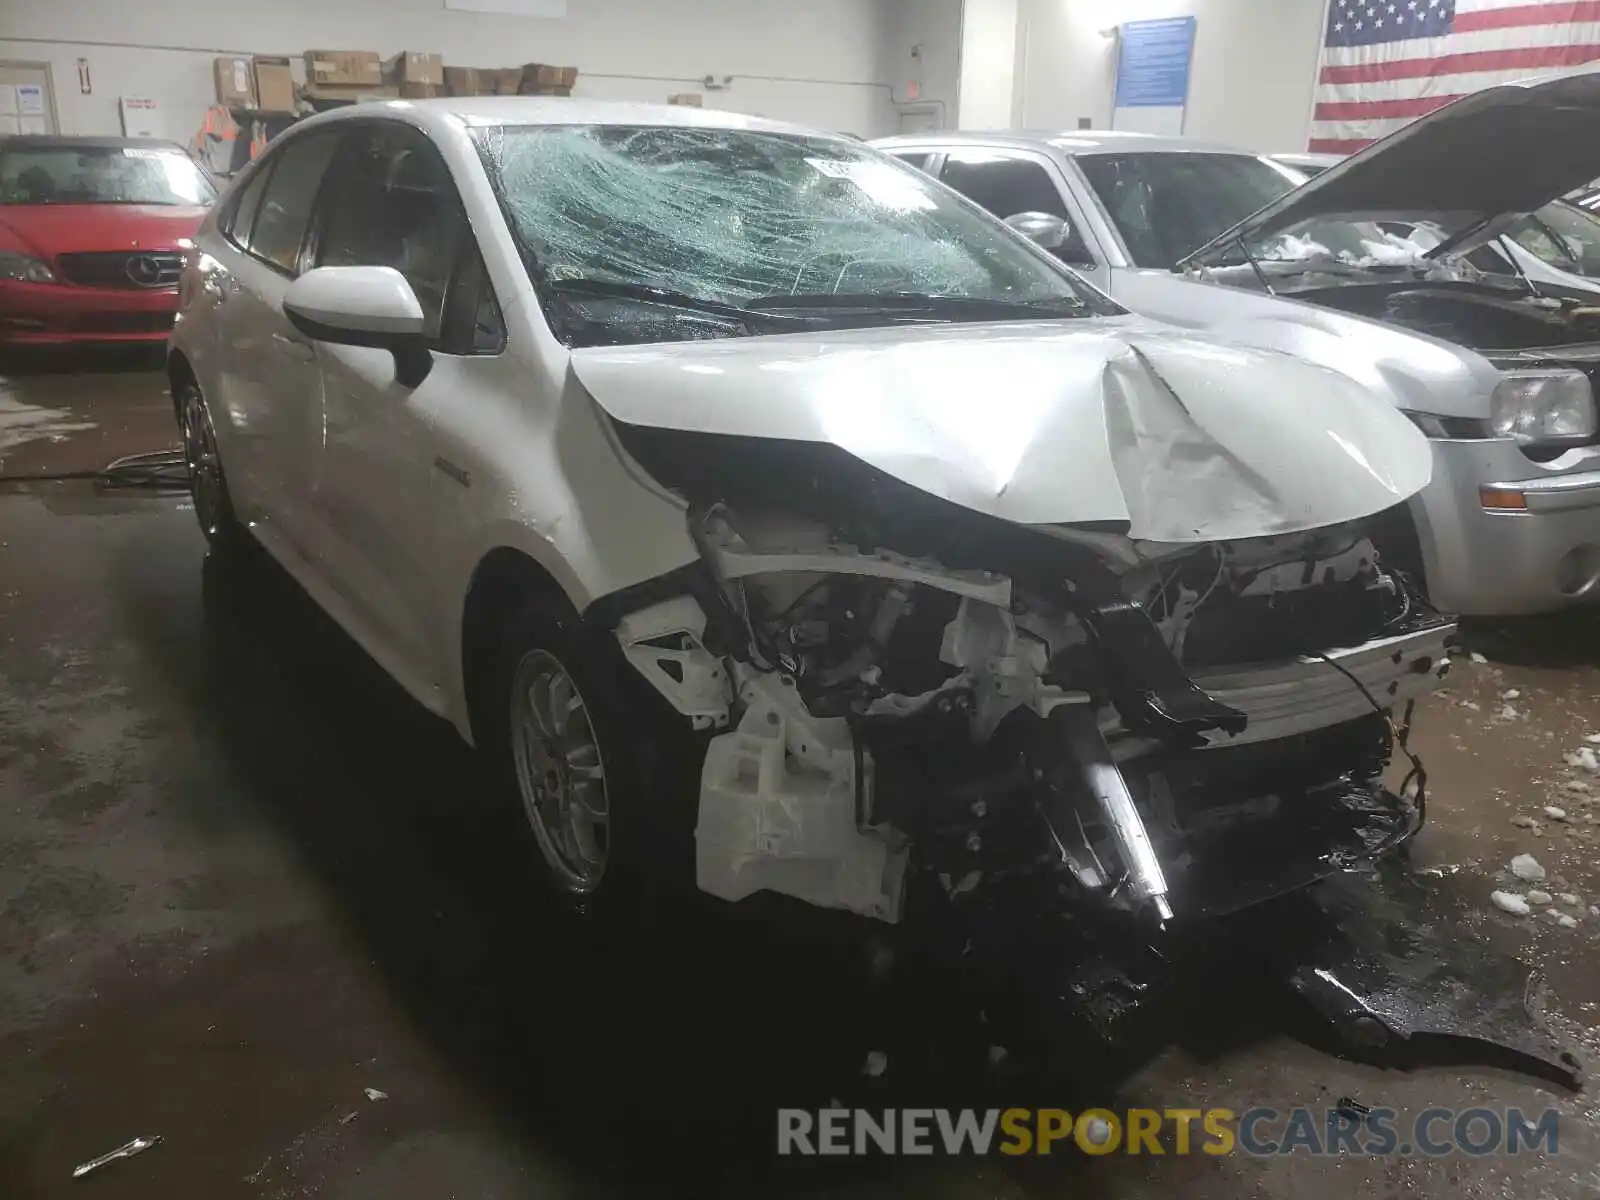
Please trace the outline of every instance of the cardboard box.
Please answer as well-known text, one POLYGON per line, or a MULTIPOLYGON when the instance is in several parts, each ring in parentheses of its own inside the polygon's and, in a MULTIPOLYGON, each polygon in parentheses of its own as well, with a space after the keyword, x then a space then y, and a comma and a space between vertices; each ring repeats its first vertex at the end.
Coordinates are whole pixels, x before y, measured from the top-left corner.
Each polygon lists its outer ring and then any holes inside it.
POLYGON ((256 107, 265 112, 292 113, 296 111, 295 88, 290 61, 287 57, 259 56, 254 57, 253 63, 256 99, 256 107))
POLYGON ((492 76, 494 93, 500 95, 516 95, 520 93, 523 71, 521 67, 501 69, 485 73, 492 76))
POLYGON ((667 100, 669 105, 703 107, 703 95, 699 93, 683 93, 669 96, 667 100))
POLYGON ((256 104, 253 64, 249 57, 224 56, 214 59, 214 72, 217 101, 219 105, 235 108, 255 108, 256 104))
POLYGON ((410 99, 430 99, 440 97, 447 94, 443 84, 429 83, 419 83, 404 81, 399 84, 398 88, 400 97, 410 99))
POLYGON ((380 58, 373 51, 306 50, 305 58, 308 83, 315 86, 330 85, 345 87, 352 86, 380 86, 383 82, 380 58))
POLYGON ((575 84, 578 74, 577 67, 562 67, 533 63, 523 65, 520 87, 521 94, 540 94, 542 89, 557 88, 566 88, 570 90, 575 84))
POLYGON ((570 97, 573 88, 567 87, 540 87, 530 90, 524 89, 520 94, 528 96, 547 96, 570 97))
POLYGON ((445 66, 443 70, 445 90, 449 96, 482 96, 495 94, 495 72, 491 70, 445 66))
POLYGON ((392 57, 384 64, 383 73, 385 82, 402 84, 430 84, 443 87, 444 81, 444 68, 442 55, 422 52, 403 52, 392 57))
POLYGON ((352 86, 329 85, 307 85, 302 94, 310 100, 354 102, 371 99, 400 99, 400 88, 392 85, 352 86))

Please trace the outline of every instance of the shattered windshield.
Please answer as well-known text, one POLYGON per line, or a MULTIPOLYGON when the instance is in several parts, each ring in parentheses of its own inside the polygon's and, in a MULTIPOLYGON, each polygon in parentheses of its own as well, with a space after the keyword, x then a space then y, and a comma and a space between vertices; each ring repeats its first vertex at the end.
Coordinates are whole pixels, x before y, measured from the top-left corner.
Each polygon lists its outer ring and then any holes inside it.
POLYGON ((1557 201, 1520 220, 1507 231, 1507 235, 1544 262, 1559 269, 1591 277, 1600 276, 1600 218, 1574 204, 1557 201))
POLYGON ((852 325, 1074 317, 1123 311, 1044 253, 922 174, 862 144, 826 138, 718 128, 565 125, 493 128, 476 133, 480 151, 535 282, 568 344, 668 341, 852 325))

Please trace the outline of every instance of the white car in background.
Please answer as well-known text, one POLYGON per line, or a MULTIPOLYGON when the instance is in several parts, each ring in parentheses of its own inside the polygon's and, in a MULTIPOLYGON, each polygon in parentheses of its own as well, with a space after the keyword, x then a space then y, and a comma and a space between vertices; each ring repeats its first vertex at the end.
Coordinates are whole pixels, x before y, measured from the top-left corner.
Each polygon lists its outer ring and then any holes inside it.
POLYGON ((1394 743, 1387 710, 1437 686, 1453 628, 1374 552, 1370 526, 1427 485, 1432 456, 1375 362, 1368 384, 1278 351, 1249 349, 1133 316, 957 194, 854 140, 709 110, 510 98, 369 104, 296 124, 235 182, 200 229, 168 358, 202 529, 220 551, 254 538, 407 689, 502 766, 554 889, 596 907, 653 879, 685 880, 730 901, 764 890, 890 922, 1025 896, 1025 904, 1184 921, 1241 908, 1397 846, 1417 829, 1422 803, 1381 783, 1394 743))
POLYGON ((1473 615, 1529 614, 1600 601, 1600 435, 1592 389, 1600 371, 1600 330, 1590 294, 1527 282, 1536 271, 1492 273, 1476 265, 1501 233, 1594 176, 1593 130, 1600 126, 1600 74, 1487 89, 1434 112, 1313 178, 1266 156, 1193 141, 1120 132, 916 134, 873 143, 934 175, 1038 240, 1132 311, 1251 345, 1278 347, 1340 370, 1379 371, 1434 444, 1435 477, 1385 543, 1393 560, 1421 570, 1430 599, 1448 611, 1473 615), (1425 221, 1452 244, 1430 250, 1400 234, 1425 221))

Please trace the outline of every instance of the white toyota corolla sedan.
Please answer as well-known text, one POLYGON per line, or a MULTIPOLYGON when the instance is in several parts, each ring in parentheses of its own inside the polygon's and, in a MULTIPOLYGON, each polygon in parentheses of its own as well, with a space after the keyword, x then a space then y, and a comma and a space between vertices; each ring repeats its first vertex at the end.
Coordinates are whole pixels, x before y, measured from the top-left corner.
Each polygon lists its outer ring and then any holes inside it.
POLYGON ((1438 685, 1452 629, 1373 548, 1371 527, 1428 483, 1429 445, 1374 380, 1131 316, 1044 251, 941 184, 859 142, 767 121, 692 109, 509 98, 366 104, 295 125, 234 183, 206 220, 186 268, 168 363, 201 525, 217 553, 256 540, 410 693, 500 763, 551 885, 587 909, 677 879, 732 901, 762 890, 888 922, 948 919, 971 903, 1130 913, 1157 925, 1237 910, 1399 845, 1421 822, 1416 794, 1381 783, 1396 740, 1388 712, 1438 685))

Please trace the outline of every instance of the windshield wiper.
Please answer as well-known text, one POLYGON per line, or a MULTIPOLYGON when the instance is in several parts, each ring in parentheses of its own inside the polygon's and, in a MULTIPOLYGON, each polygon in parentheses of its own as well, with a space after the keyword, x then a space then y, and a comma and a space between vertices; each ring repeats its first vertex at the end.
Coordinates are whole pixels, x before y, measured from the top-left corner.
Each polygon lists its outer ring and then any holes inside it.
POLYGON ((845 293, 777 294, 759 297, 746 302, 750 311, 843 309, 913 313, 923 312, 942 318, 1024 315, 1037 317, 1082 315, 1092 310, 1085 302, 1075 297, 1024 300, 899 292, 849 294, 845 293))
POLYGON ((803 319, 762 312, 649 285, 584 277, 546 278, 547 286, 556 293, 638 301, 723 318, 743 324, 747 330, 754 332, 758 326, 765 330, 786 331, 799 328, 809 328, 813 323, 803 319))

